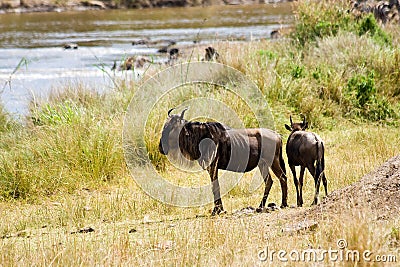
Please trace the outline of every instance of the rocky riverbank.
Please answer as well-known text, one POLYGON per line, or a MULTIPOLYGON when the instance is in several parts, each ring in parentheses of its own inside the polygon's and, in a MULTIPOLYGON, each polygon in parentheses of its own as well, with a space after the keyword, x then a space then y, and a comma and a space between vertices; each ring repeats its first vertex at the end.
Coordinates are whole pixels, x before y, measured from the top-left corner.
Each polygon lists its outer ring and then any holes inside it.
POLYGON ((65 1, 49 0, 4 0, 0 2, 0 13, 14 13, 37 12, 57 12, 68 11, 95 10, 109 9, 128 8, 143 8, 166 7, 177 7, 198 6, 221 5, 231 5, 252 4, 286 2, 288 0, 69 0, 65 1))

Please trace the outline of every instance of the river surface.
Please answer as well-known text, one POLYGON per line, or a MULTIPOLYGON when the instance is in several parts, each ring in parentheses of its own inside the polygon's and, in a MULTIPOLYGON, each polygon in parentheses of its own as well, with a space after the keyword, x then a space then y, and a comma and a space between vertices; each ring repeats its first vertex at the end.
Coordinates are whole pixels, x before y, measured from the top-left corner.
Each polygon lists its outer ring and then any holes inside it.
POLYGON ((153 55, 161 60, 163 56, 156 51, 160 48, 155 45, 132 45, 133 41, 147 38, 153 41, 169 39, 176 41, 178 45, 193 44, 194 41, 206 44, 224 40, 240 41, 264 39, 269 37, 272 30, 289 25, 292 21, 292 9, 290 3, 275 4, 174 8, 130 10, 84 11, 75 12, 49 13, 0 14, 0 92, 1 100, 6 110, 12 114, 21 115, 27 114, 29 101, 35 97, 46 97, 50 90, 77 83, 86 85, 100 91, 107 91, 112 85, 110 77, 106 75, 102 66, 111 67, 114 61, 120 61, 128 56, 139 55, 153 55), (79 49, 63 49, 65 43, 78 43, 79 49))

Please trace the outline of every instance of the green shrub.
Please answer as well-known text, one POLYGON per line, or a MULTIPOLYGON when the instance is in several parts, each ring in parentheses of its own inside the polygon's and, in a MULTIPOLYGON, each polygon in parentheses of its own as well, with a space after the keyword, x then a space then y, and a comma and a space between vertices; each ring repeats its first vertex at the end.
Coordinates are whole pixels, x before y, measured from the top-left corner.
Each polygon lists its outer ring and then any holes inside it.
POLYGON ((353 77, 348 81, 347 86, 348 94, 354 96, 354 100, 353 101, 356 107, 363 107, 366 103, 370 101, 375 94, 376 92, 374 77, 374 73, 372 72, 367 76, 361 75, 357 75, 353 77))
POLYGON ((334 36, 338 33, 340 29, 348 29, 351 21, 351 17, 347 10, 347 5, 340 1, 303 1, 297 5, 295 28, 291 36, 295 43, 302 47, 311 42, 313 42, 318 38, 322 38, 326 36, 334 36))
POLYGON ((398 115, 391 105, 385 97, 377 94, 377 90, 375 86, 375 80, 374 73, 370 72, 367 76, 363 75, 356 75, 349 80, 347 84, 346 99, 350 102, 349 110, 352 115, 359 116, 363 118, 367 119, 371 121, 379 121, 384 120, 390 118, 397 118, 398 115))
POLYGON ((373 14, 369 14, 363 18, 359 21, 358 26, 357 32, 360 36, 366 34, 371 36, 375 42, 381 45, 390 45, 391 43, 391 39, 387 33, 385 33, 379 25, 375 18, 373 14))

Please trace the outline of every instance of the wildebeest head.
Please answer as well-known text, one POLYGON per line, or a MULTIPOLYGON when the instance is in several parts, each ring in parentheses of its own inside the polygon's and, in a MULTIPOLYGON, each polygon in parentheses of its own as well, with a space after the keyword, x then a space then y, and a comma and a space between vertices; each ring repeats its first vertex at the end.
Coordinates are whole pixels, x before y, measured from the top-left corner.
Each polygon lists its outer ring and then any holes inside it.
POLYGON ((184 117, 184 113, 186 112, 187 108, 184 109, 180 115, 170 115, 171 111, 175 108, 168 110, 168 118, 163 128, 162 134, 159 145, 159 149, 160 153, 164 155, 168 155, 169 150, 172 149, 177 149, 179 145, 179 134, 186 121, 183 117, 184 117))
POLYGON ((292 132, 299 131, 303 131, 307 129, 308 127, 308 122, 306 120, 305 116, 303 116, 303 121, 298 123, 293 123, 292 118, 290 115, 290 120, 291 126, 285 124, 285 128, 290 131, 292 132))

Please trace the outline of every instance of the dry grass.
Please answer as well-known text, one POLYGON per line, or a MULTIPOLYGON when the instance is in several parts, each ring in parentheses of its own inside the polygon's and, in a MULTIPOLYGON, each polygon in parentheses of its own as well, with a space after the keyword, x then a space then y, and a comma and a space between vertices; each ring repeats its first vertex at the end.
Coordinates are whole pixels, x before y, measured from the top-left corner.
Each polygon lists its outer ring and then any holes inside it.
MULTIPOLYGON (((22 201, 0 203, 1 224, 1 261, 3 265, 151 265, 173 265, 252 266, 261 264, 257 256, 259 251, 265 248, 290 251, 294 249, 303 250, 311 247, 326 249, 336 246, 336 240, 342 238, 346 239, 351 249, 370 250, 377 254, 398 255, 396 251, 397 247, 390 247, 399 225, 398 217, 381 223, 374 221, 376 215, 366 210, 359 210, 345 218, 324 216, 317 219, 321 222, 316 230, 292 235, 282 233, 282 229, 309 208, 288 209, 267 214, 249 215, 234 215, 236 211, 248 206, 256 206, 262 195, 262 188, 252 193, 247 192, 250 175, 246 176, 236 188, 222 199, 229 214, 215 218, 209 217, 211 205, 197 208, 186 208, 172 207, 158 202, 147 196, 126 173, 114 183, 89 190, 81 189, 72 194, 60 194, 40 200, 35 205, 22 201), (85 227, 91 227, 96 231, 89 233, 73 233, 85 227)), ((356 181, 364 174, 384 162, 387 158, 399 153, 400 146, 397 129, 383 126, 370 128, 346 125, 346 130, 335 130, 320 133, 327 142, 327 175, 329 182, 329 191, 341 188, 356 181)), ((313 193, 311 176, 307 173, 305 189, 305 202, 311 203, 313 193)), ((280 195, 279 185, 275 183, 268 201, 279 203, 280 195)), ((293 184, 289 177, 289 203, 294 204, 295 200, 293 184)), ((208 176, 204 171, 198 178, 203 181, 208 181, 208 176)), ((174 173, 167 177, 180 177, 181 173, 174 173)), ((288 265, 297 266, 295 261, 288 265)))

